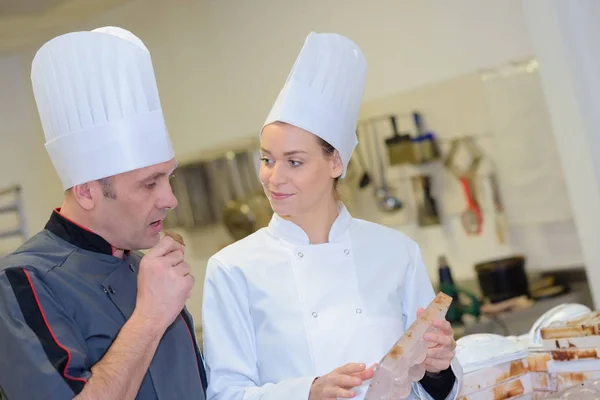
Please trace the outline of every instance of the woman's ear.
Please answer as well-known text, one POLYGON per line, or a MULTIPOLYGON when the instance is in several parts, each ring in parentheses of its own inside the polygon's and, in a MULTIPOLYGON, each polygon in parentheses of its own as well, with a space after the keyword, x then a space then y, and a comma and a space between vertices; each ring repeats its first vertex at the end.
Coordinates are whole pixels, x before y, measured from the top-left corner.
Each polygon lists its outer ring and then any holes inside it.
POLYGON ((333 178, 337 178, 341 176, 343 172, 344 166, 343 167, 343 162, 337 150, 335 150, 335 151, 332 158, 332 173, 331 177, 333 178))

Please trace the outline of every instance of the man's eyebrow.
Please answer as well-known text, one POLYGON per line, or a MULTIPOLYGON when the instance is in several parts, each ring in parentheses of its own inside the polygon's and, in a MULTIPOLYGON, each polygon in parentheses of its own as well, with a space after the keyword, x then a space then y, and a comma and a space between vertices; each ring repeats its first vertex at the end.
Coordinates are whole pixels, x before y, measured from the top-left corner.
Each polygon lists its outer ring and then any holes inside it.
POLYGON ((158 172, 154 174, 153 174, 148 177, 144 178, 141 182, 146 182, 150 181, 155 180, 161 177, 166 176, 166 173, 162 172, 158 172))
MULTIPOLYGON (((141 182, 145 182, 155 180, 162 177, 168 175, 164 172, 157 172, 141 180, 141 182)), ((171 175, 172 175, 179 166, 180 165, 176 164, 172 171, 168 174, 171 175)))

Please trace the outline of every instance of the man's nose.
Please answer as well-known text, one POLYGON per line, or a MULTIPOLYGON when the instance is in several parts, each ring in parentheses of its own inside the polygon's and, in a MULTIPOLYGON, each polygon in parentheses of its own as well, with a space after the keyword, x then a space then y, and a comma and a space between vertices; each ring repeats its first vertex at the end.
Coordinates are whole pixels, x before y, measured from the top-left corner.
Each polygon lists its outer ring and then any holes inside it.
POLYGON ((163 209, 172 209, 176 208, 178 204, 178 200, 174 194, 171 186, 170 183, 168 183, 164 193, 161 196, 158 206, 158 208, 163 209))

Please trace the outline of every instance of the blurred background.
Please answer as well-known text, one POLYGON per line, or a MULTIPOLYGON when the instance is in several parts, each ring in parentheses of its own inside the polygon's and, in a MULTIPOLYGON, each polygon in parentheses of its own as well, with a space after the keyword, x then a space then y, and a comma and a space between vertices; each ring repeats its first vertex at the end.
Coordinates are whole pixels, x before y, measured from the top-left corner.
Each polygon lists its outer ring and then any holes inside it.
POLYGON ((168 225, 184 237, 197 282, 188 306, 200 328, 202 284, 207 259, 216 251, 268 223, 271 213, 256 177, 258 132, 310 30, 345 34, 361 47, 370 65, 358 132, 360 142, 342 187, 343 198, 354 216, 397 228, 419 243, 433 284, 458 298, 451 315, 459 336, 471 332, 496 332, 504 335, 525 333, 542 313, 563 302, 575 302, 594 307, 600 299, 599 262, 600 212, 599 167, 596 155, 599 50, 590 41, 599 34, 600 3, 594 1, 526 0, 419 0, 331 0, 279 1, 255 0, 1 0, 0 9, 0 256, 12 250, 44 226, 52 210, 62 202, 62 188, 44 148, 44 139, 29 80, 31 62, 38 47, 57 34, 109 25, 125 27, 143 40, 152 54, 165 117, 181 167, 172 183, 181 206, 169 215, 168 225))

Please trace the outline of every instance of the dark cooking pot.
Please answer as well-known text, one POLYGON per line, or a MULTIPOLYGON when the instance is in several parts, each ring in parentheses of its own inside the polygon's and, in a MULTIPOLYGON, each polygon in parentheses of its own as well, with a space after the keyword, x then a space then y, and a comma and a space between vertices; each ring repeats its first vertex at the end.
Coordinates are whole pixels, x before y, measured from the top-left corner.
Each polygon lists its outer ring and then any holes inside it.
POLYGON ((516 297, 524 295, 530 298, 529 284, 525 269, 525 258, 522 256, 511 257, 487 261, 475 265, 475 269, 481 291, 483 296, 488 298, 491 303, 496 303, 516 297))

